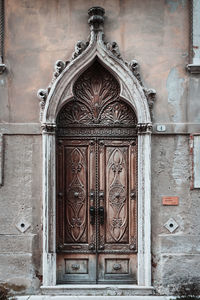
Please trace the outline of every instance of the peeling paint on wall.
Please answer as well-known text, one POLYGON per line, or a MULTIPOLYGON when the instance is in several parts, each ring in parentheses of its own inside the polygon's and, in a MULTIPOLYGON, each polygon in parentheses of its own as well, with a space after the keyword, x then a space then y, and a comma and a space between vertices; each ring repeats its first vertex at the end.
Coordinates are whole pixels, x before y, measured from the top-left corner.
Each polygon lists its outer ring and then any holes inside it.
POLYGON ((184 91, 183 82, 184 84, 184 79, 179 77, 179 76, 178 72, 176 68, 172 68, 168 76, 166 87, 168 92, 168 102, 171 106, 172 108, 173 114, 171 114, 172 120, 175 122, 180 122, 181 118, 181 112, 182 114, 181 105, 181 98, 183 95, 184 91))
POLYGON ((183 7, 186 5, 186 0, 165 0, 165 2, 168 6, 171 13, 174 13, 180 6, 183 7))
POLYGON ((173 155, 173 159, 172 176, 174 180, 176 187, 177 190, 181 190, 183 185, 187 183, 189 177, 188 162, 188 149, 186 144, 185 143, 185 138, 184 138, 181 136, 177 136, 175 140, 175 147, 173 155))

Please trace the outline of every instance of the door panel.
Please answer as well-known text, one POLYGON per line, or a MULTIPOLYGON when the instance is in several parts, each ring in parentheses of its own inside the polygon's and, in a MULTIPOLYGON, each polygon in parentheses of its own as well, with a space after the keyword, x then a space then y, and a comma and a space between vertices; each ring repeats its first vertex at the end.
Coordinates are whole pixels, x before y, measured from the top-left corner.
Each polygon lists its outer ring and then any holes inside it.
POLYGON ((122 254, 115 255, 117 254, 99 254, 98 259, 98 267, 99 265, 98 274, 98 282, 101 283, 115 283, 116 285, 117 281, 119 284, 126 283, 136 283, 137 265, 137 255, 135 254, 130 254, 126 255, 122 254))
POLYGON ((58 254, 57 262, 58 268, 58 272, 57 279, 58 283, 78 283, 76 282, 85 283, 96 283, 96 255, 94 254, 58 254))
POLYGON ((100 222, 100 239, 98 247, 99 250, 104 252, 113 251, 117 253, 123 252, 130 252, 136 249, 136 205, 135 201, 136 189, 136 147, 135 142, 129 141, 106 140, 99 142, 99 174, 100 172, 99 181, 100 193, 104 196, 99 198, 100 206, 104 208, 104 222, 100 222))
POLYGON ((91 195, 91 191, 95 191, 95 179, 92 173, 95 168, 95 145, 94 141, 83 141, 63 139, 58 141, 58 149, 57 172, 58 184, 57 199, 58 197, 57 206, 57 219, 58 223, 57 238, 58 248, 62 251, 71 251, 76 252, 85 251, 89 252, 95 248, 95 226, 90 223, 90 208, 95 205, 95 194, 91 195))
POLYGON ((136 270, 137 266, 136 261, 136 241, 137 233, 136 220, 137 204, 136 200, 137 192, 137 180, 136 176, 137 168, 137 148, 135 140, 125 139, 87 139, 83 141, 73 138, 60 138, 57 143, 57 245, 58 283, 104 283, 108 282, 113 283, 133 283, 136 279, 136 270))

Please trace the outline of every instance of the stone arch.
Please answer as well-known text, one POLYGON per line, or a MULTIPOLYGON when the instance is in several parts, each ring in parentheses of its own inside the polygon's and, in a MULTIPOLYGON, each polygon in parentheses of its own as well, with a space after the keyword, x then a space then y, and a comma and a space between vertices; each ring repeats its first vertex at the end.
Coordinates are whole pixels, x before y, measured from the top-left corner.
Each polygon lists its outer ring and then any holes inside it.
MULTIPOLYGON (((44 105, 42 121, 43 124, 54 123, 58 112, 65 102, 73 96, 73 85, 75 81, 79 76, 82 73, 98 58, 101 64, 118 79, 120 86, 120 97, 125 99, 134 109, 138 119, 138 123, 151 123, 151 120, 147 97, 145 95, 145 90, 136 77, 130 68, 131 64, 127 65, 123 60, 116 57, 111 51, 107 49, 103 41, 103 37, 101 32, 99 32, 99 38, 97 43, 91 42, 86 50, 68 64, 57 78, 53 84, 44 105)), ((151 91, 147 93, 151 93, 151 91)))
POLYGON ((38 95, 40 99, 41 113, 41 122, 43 130, 43 244, 43 286, 49 288, 56 285, 56 264, 55 229, 56 225, 55 214, 55 201, 56 197, 55 176, 55 136, 56 120, 58 113, 67 102, 71 101, 73 97, 73 86, 78 77, 87 69, 91 66, 96 59, 118 80, 120 87, 120 98, 126 103, 135 111, 138 122, 137 126, 138 136, 138 285, 145 289, 149 289, 151 285, 151 167, 151 119, 149 106, 152 107, 156 91, 144 89, 138 70, 138 63, 134 60, 130 63, 123 61, 118 47, 116 43, 104 43, 103 22, 104 9, 96 7, 89 10, 89 23, 91 32, 89 42, 78 42, 76 46, 71 60, 67 62, 57 61, 55 66, 55 70, 51 84, 46 90, 39 90, 38 95))

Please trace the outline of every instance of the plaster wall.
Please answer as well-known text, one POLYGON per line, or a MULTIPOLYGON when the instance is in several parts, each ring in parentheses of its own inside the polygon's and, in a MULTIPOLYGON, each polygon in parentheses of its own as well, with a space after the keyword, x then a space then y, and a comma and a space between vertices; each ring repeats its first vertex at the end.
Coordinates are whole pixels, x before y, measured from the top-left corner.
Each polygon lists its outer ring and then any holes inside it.
MULTIPOLYGON (((105 29, 106 40, 118 42, 123 59, 129 61, 134 58, 138 60, 144 85, 156 89, 157 97, 153 112, 153 123, 182 124, 188 134, 187 125, 200 122, 199 103, 200 84, 198 75, 190 76, 184 68, 189 61, 189 0, 127 0, 123 1, 117 0, 42 0, 7 0, 5 4, 5 62, 9 70, 0 77, 0 133, 4 133, 4 178, 3 185, 0 190, 0 281, 8 283, 11 288, 24 293, 38 293, 41 278, 42 230, 42 165, 41 138, 39 126, 39 105, 36 95, 38 88, 46 88, 51 81, 54 62, 59 59, 67 60, 71 58, 75 43, 79 40, 87 40, 89 32, 87 21, 87 9, 98 4, 106 10, 105 29), (31 226, 23 234, 15 227, 22 221, 31 226)), ((200 257, 199 236, 200 230, 199 213, 199 190, 190 190, 191 162, 189 151, 189 134, 158 135, 155 131, 152 138, 152 252, 153 284, 159 294, 169 294, 176 284, 189 280, 199 281, 200 257), (178 196, 180 200, 179 206, 162 206, 162 196, 178 196), (174 218, 179 226, 171 235, 163 225, 170 217, 174 218)))
POLYGON ((42 243, 42 222, 41 218, 42 212, 42 202, 41 195, 42 191, 41 176, 41 169, 40 158, 42 154, 41 149, 41 140, 40 136, 32 135, 4 135, 4 184, 0 190, 0 271, 0 282, 5 283, 7 287, 18 292, 26 290, 31 293, 36 291, 40 283, 42 243), (21 230, 21 224, 24 224, 27 228, 24 233, 21 230))
POLYGON ((5 28, 6 37, 5 42, 5 58, 9 70, 7 76, 0 81, 3 88, 3 100, 0 116, 1 122, 8 122, 31 123, 38 122, 39 108, 35 95, 39 88, 48 86, 51 79, 54 64, 57 59, 70 59, 75 43, 79 40, 87 40, 89 32, 87 21, 87 11, 91 6, 98 5, 103 6, 106 12, 105 25, 105 33, 107 41, 116 41, 119 45, 123 58, 128 61, 136 57, 141 67, 141 72, 145 86, 156 88, 158 95, 158 100, 154 108, 154 121, 159 122, 185 122, 194 116, 186 116, 188 75, 185 70, 185 66, 188 62, 189 40, 189 6, 187 0, 145 0, 141 1, 133 0, 122 1, 118 0, 88 0, 84 1, 80 0, 73 1, 51 0, 36 1, 24 0, 8 0, 5 4, 6 23, 5 28))

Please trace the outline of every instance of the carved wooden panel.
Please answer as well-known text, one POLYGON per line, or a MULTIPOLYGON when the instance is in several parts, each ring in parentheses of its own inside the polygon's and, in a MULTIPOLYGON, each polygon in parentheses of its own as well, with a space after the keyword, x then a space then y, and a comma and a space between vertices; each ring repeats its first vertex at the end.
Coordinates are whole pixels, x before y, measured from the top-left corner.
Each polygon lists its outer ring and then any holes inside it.
POLYGON ((58 124, 59 128, 70 126, 90 126, 94 125, 101 126, 116 126, 135 127, 136 123, 137 123, 136 116, 128 105, 119 100, 113 102, 108 105, 104 106, 97 115, 96 118, 90 107, 78 101, 73 100, 66 104, 58 116, 58 124))
POLYGON ((73 88, 74 98, 65 105, 58 115, 57 120, 58 127, 61 128, 68 126, 114 126, 118 126, 135 127, 137 123, 136 115, 129 105, 122 101, 119 96, 120 88, 118 83, 114 76, 107 71, 101 64, 96 61, 93 65, 82 74, 75 83, 73 88))
POLYGON ((128 252, 136 250, 136 195, 137 191, 136 180, 136 164, 137 154, 135 140, 124 141, 110 140, 99 141, 99 188, 104 197, 99 199, 101 207, 104 207, 105 213, 105 220, 103 224, 100 224, 100 235, 98 248, 102 253, 103 251, 110 252, 128 252))
POLYGON ((79 78, 74 85, 74 94, 76 99, 84 102, 88 104, 92 111, 94 118, 97 124, 98 117, 102 108, 105 103, 109 103, 118 98, 120 89, 119 84, 112 74, 107 71, 98 61, 94 61, 96 62, 84 72, 79 78))
POLYGON ((89 217, 89 209, 95 199, 90 200, 89 195, 90 191, 95 189, 95 182, 94 177, 89 170, 95 170, 95 149, 94 142, 88 140, 83 142, 76 140, 65 140, 58 140, 57 177, 57 215, 58 225, 57 229, 58 239, 58 249, 66 250, 81 251, 79 250, 89 251, 91 246, 95 245, 95 228, 90 224, 89 217))
POLYGON ((65 241, 66 243, 73 242, 87 242, 87 213, 87 169, 86 152, 87 150, 85 146, 79 147, 69 147, 69 146, 65 148, 65 155, 66 159, 65 163, 66 173, 66 202, 65 206, 66 214, 66 236, 65 241))
POLYGON ((62 252, 64 258, 62 268, 63 273, 60 282, 64 282, 64 278, 70 282, 79 281, 83 282, 88 281, 93 282, 99 278, 100 282, 108 281, 131 282, 135 266, 129 266, 130 260, 134 259, 137 248, 137 150, 137 139, 126 139, 88 139, 81 141, 77 139, 58 139, 57 148, 57 249, 60 256, 62 252), (90 277, 90 274, 96 274, 98 278, 90 277), (122 260, 118 255, 125 255, 122 260), (100 255, 102 257, 98 260, 95 259, 100 255), (91 207, 93 212, 91 215, 91 207))

